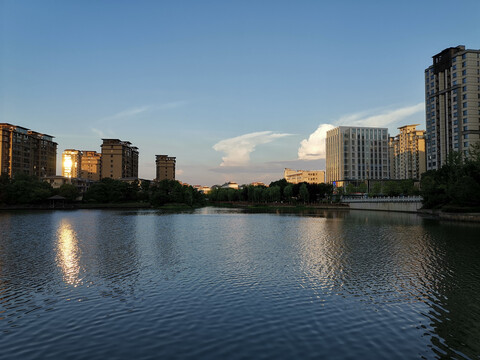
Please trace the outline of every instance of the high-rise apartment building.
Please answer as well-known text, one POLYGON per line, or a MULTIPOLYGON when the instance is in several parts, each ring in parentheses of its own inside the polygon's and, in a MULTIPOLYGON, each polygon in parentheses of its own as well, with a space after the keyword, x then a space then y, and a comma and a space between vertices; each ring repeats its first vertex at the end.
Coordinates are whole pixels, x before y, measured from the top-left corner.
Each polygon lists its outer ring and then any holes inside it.
POLYGON ((65 149, 62 154, 62 176, 69 178, 80 178, 81 176, 82 152, 78 150, 70 149, 65 149))
POLYGON ((298 184, 304 182, 314 184, 319 184, 325 182, 325 171, 321 170, 293 170, 285 167, 284 174, 284 178, 288 183, 298 184))
POLYGON ((24 174, 42 177, 56 175, 56 159, 57 143, 53 141, 53 136, 48 135, 36 132, 20 126, 13 125, 6 123, 0 123, 0 172, 11 177, 17 174, 24 174))
POLYGON ((480 50, 465 49, 465 45, 448 48, 433 56, 433 64, 425 70, 426 128, 426 170, 438 169, 444 164, 449 153, 456 150, 468 157, 470 145, 479 142, 480 137, 480 50))
POLYGON ((391 137, 389 141, 390 169, 390 179, 414 179, 419 180, 422 173, 426 171, 425 152, 425 131, 416 129, 417 124, 412 125, 406 125, 398 128, 401 132, 393 138, 391 137))
POLYGON ((326 179, 327 183, 331 183, 335 182, 337 186, 343 186, 347 183, 369 180, 389 179, 388 138, 388 128, 353 127, 341 126, 327 132, 326 141, 326 179))
POLYGON ((94 151, 82 151, 81 172, 80 177, 86 179, 97 181, 101 179, 101 154, 94 151))
POLYGON ((156 155, 156 181, 160 181, 166 179, 175 180, 175 173, 176 157, 170 157, 167 155, 156 155))
POLYGON ((128 178, 138 178, 138 148, 133 146, 130 142, 117 139, 102 139, 101 152, 102 165, 101 166, 101 178, 111 178, 115 179, 128 178))

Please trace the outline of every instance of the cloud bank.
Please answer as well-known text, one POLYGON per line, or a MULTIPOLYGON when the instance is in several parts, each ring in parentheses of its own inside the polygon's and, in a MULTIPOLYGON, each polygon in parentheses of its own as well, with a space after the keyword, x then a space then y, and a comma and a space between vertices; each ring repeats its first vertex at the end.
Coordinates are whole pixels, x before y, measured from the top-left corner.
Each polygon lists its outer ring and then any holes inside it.
POLYGON ((393 124, 419 112, 424 112, 424 103, 420 103, 415 105, 387 111, 379 114, 371 114, 371 112, 361 112, 344 116, 337 120, 334 125, 330 124, 321 124, 308 138, 301 141, 298 151, 298 160, 312 160, 325 159, 326 151, 325 146, 326 132, 337 126, 377 127, 386 127, 390 124, 393 124))
POLYGON ((214 150, 225 153, 225 155, 222 159, 220 166, 242 166, 248 164, 250 160, 250 155, 255 149, 257 145, 269 143, 279 138, 290 136, 290 134, 275 133, 271 131, 264 131, 262 132, 257 132, 246 134, 240 136, 219 141, 213 147, 214 150))
POLYGON ((321 124, 314 133, 311 134, 308 139, 301 140, 300 147, 298 150, 298 159, 303 160, 314 160, 321 159, 325 158, 325 146, 326 132, 334 128, 336 126, 329 124, 321 124))

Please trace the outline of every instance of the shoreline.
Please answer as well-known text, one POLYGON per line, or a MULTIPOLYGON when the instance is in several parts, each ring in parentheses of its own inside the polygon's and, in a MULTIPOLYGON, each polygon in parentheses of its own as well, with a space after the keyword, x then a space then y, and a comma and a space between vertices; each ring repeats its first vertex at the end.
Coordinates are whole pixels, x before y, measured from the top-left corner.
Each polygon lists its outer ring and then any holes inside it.
MULTIPOLYGON (((90 209, 97 210, 107 210, 111 209, 124 210, 140 209, 149 210, 161 210, 172 211, 193 210, 199 208, 211 206, 225 208, 236 208, 254 211, 282 211, 295 213, 296 212, 312 210, 323 210, 348 211, 352 210, 367 211, 394 212, 399 212, 394 211, 363 209, 352 209, 348 205, 332 204, 306 204, 304 205, 284 204, 235 202, 221 202, 200 206, 190 206, 182 204, 174 204, 158 207, 154 207, 149 204, 143 203, 122 203, 100 204, 68 204, 52 206, 44 205, 22 205, 0 206, 0 212, 9 211, 20 211, 31 210, 36 211, 59 210, 86 210, 90 209)), ((475 213, 467 212, 463 213, 445 212, 440 209, 420 209, 416 212, 409 212, 422 216, 429 216, 438 220, 460 222, 480 223, 480 213, 475 213)))

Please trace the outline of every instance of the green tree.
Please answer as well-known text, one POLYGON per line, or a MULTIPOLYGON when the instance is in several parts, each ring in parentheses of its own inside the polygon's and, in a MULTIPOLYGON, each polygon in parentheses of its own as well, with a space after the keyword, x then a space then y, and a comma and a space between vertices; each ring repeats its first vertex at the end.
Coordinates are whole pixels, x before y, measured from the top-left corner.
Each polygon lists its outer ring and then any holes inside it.
POLYGON ((396 181, 385 181, 383 184, 382 192, 386 195, 389 196, 399 196, 401 192, 401 189, 398 182, 396 181))
POLYGON ((43 202, 49 197, 53 195, 53 190, 50 184, 40 180, 36 177, 23 174, 17 174, 10 180, 6 177, 2 177, 0 184, 0 188, 1 192, 0 197, 4 203, 11 204, 33 204, 43 202))
POLYGON ((293 186, 292 184, 288 184, 284 189, 283 193, 286 201, 290 202, 292 201, 293 193, 293 186))
POLYGON ((304 183, 302 183, 299 190, 299 195, 301 200, 305 203, 309 201, 309 193, 307 187, 308 186, 304 183))
POLYGON ((66 198, 69 201, 73 201, 77 199, 80 194, 80 192, 78 188, 74 185, 70 184, 64 184, 59 188, 58 193, 59 195, 66 198))

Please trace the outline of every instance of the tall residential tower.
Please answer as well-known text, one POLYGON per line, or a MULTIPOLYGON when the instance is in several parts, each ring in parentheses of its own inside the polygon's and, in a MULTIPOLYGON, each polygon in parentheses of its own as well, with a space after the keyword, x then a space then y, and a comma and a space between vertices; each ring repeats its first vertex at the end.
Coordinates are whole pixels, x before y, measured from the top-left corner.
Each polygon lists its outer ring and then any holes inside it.
POLYGON ((26 174, 41 177, 56 175, 56 159, 57 143, 53 141, 53 136, 48 135, 36 132, 23 127, 6 123, 0 123, 0 173, 9 175, 11 178, 17 174, 26 174))
POLYGON ((176 159, 175 157, 171 157, 167 155, 156 155, 156 181, 159 181, 167 179, 170 180, 175 180, 175 171, 176 159))
POLYGON ((425 130, 416 130, 417 123, 413 125, 406 125, 398 128, 401 132, 393 138, 390 138, 389 144, 390 166, 390 179, 414 179, 419 180, 422 173, 425 172, 425 130))
POLYGON ((134 146, 128 141, 122 141, 118 139, 102 139, 103 141, 101 148, 101 178, 111 178, 115 179, 130 178, 138 178, 138 148, 134 146))
POLYGON ((449 153, 453 151, 460 151, 464 156, 468 156, 468 151, 471 145, 479 141, 480 137, 480 50, 465 49, 465 45, 448 48, 433 56, 433 64, 425 70, 426 127, 426 163, 427 170, 438 169, 444 164, 449 153))

